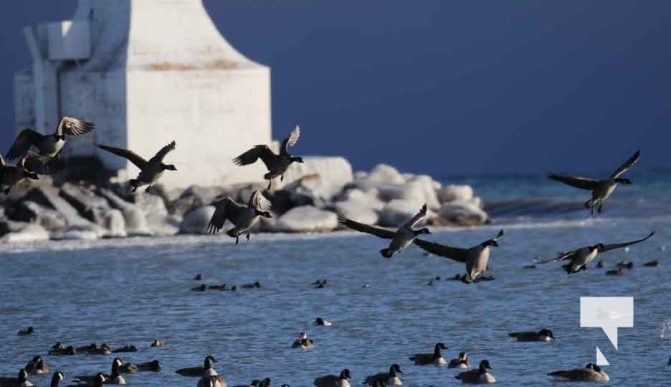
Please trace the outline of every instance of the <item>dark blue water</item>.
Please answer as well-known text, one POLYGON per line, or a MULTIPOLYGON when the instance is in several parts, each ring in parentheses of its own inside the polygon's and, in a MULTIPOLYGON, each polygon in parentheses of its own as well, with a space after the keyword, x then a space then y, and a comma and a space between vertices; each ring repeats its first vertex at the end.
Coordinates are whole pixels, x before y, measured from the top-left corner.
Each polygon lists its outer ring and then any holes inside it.
MULTIPOLYGON (((0 265, 0 375, 13 376, 34 354, 44 354, 57 341, 79 346, 94 342, 109 342, 114 348, 133 343, 140 351, 120 356, 126 361, 141 362, 159 358, 165 370, 159 374, 141 373, 125 377, 130 386, 195 386, 197 381, 173 373, 178 368, 202 364, 203 357, 212 353, 219 361, 214 367, 234 385, 269 376, 275 385, 310 386, 314 377, 350 368, 355 386, 367 375, 387 370, 391 363, 400 363, 405 386, 456 385, 454 369, 414 366, 407 357, 416 352, 430 352, 438 340, 447 343, 446 358, 455 357, 460 350, 469 352, 474 362, 487 358, 500 385, 564 385, 550 380, 546 373, 559 369, 579 367, 595 360, 595 349, 598 345, 612 366, 605 367, 613 385, 635 386, 666 385, 671 374, 665 363, 671 354, 671 339, 661 337, 661 326, 671 319, 671 265, 666 248, 671 227, 664 187, 654 192, 641 186, 620 187, 599 219, 589 219, 585 209, 533 213, 528 217, 520 210, 503 210, 492 226, 468 229, 435 229, 431 239, 460 246, 473 245, 505 228, 501 246, 493 251, 490 270, 497 280, 468 285, 445 279, 427 287, 429 279, 438 275, 443 279, 465 272, 463 265, 438 257, 427 257, 415 246, 387 261, 378 254, 385 241, 350 232, 315 236, 258 235, 236 247, 225 237, 192 237, 44 243, 33 245, 4 245, 0 265), (634 262, 634 269, 622 276, 606 276, 603 269, 594 268, 569 277, 557 264, 531 270, 521 268, 537 256, 548 257, 562 250, 599 242, 618 242, 642 237, 654 229, 656 236, 628 251, 615 250, 602 256, 608 269, 624 258, 634 262), (635 301, 635 327, 620 329, 617 351, 599 328, 579 328, 580 296, 633 296, 635 301), (197 273, 204 274, 204 282, 236 284, 259 281, 262 289, 197 293, 188 289, 201 283, 191 279, 197 273), (544 327, 552 328, 558 340, 550 343, 515 343, 506 334, 516 330, 536 330, 544 327), (289 349, 299 331, 306 331, 317 342, 314 350, 289 349), (16 331, 32 324, 38 333, 29 337, 16 337, 16 331), (333 327, 315 327, 310 324, 318 315, 333 322, 333 327), (309 284, 322 277, 329 281, 325 289, 315 289, 309 284), (659 268, 644 268, 641 263, 656 258, 663 262, 659 268), (148 348, 155 337, 166 341, 166 348, 148 348), (651 212, 634 216, 636 208, 651 212)), ((500 184, 498 197, 476 187, 487 179, 471 181, 486 200, 515 199, 516 193, 538 189, 538 197, 581 203, 587 199, 568 190, 563 192, 539 179, 537 187, 520 178, 490 179, 489 187, 500 184)), ((44 357, 52 370, 61 369, 69 376, 109 370, 113 356, 77 355, 73 357, 44 357)), ((48 385, 48 377, 32 377, 38 385, 48 385)))

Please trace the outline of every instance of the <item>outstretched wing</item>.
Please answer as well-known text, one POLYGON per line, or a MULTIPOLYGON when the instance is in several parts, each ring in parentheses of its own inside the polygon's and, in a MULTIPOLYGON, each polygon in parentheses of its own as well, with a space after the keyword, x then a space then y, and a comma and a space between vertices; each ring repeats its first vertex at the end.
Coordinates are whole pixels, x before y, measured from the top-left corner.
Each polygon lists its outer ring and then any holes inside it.
POLYGON ((608 244, 599 246, 599 252, 605 252, 611 250, 625 247, 642 242, 648 239, 656 233, 653 231, 645 237, 641 239, 636 240, 622 243, 608 244))
POLYGON ((584 189, 589 190, 593 190, 598 185, 599 181, 594 179, 582 177, 577 177, 565 175, 553 174, 547 174, 548 178, 555 180, 576 188, 584 189))
POLYGON ((155 162, 162 162, 163 158, 170 152, 174 150, 176 148, 176 144, 174 140, 173 141, 161 148, 149 161, 150 163, 155 162))
POLYGON ((404 227, 412 229, 413 228, 426 216, 427 212, 427 206, 428 205, 424 204, 418 213, 413 216, 410 220, 406 222, 403 226, 404 227))
POLYGON ((38 153, 29 152, 22 160, 21 165, 22 163, 23 168, 30 172, 33 172, 39 175, 51 175, 57 172, 57 167, 58 161, 50 157, 37 154, 38 153))
POLYGON ((60 121, 56 131, 57 135, 78 135, 82 134, 87 133, 95 129, 95 125, 93 123, 82 120, 76 118, 68 117, 63 117, 60 121))
POLYGON ((260 211, 269 211, 271 207, 271 203, 259 190, 255 190, 250 197, 248 205, 250 208, 254 208, 260 211))
POLYGON ((542 264, 559 262, 559 261, 572 259, 575 254, 576 254, 578 250, 569 250, 571 251, 567 251, 559 253, 559 255, 553 258, 545 260, 534 260, 534 263, 542 264))
POLYGON ((24 156, 29 150, 32 145, 37 147, 43 135, 34 130, 26 128, 22 130, 16 138, 14 142, 10 148, 6 156, 8 160, 12 160, 17 159, 24 156))
POLYGON ((227 197, 214 203, 215 207, 215 210, 209 223, 206 231, 210 234, 216 234, 223 228, 225 221, 234 218, 236 218, 242 209, 243 208, 229 197, 227 197))
POLYGON ((126 149, 118 148, 104 145, 96 144, 96 146, 100 148, 116 155, 127 159, 139 168, 144 169, 147 165, 148 162, 143 158, 134 152, 126 149))
POLYGON ((294 129, 286 139, 284 139, 281 145, 280 150, 281 154, 287 155, 288 153, 288 148, 294 146, 300 136, 300 128, 297 124, 294 129))
POLYGON ((396 231, 380 227, 365 224, 357 222, 342 216, 338 216, 339 223, 340 223, 347 227, 357 231, 366 233, 370 234, 386 239, 392 239, 396 236, 396 231))
POLYGON ((234 163, 239 166, 248 165, 256 162, 260 158, 269 170, 276 164, 277 157, 267 145, 257 145, 234 159, 233 160, 234 163))
POLYGON ((437 243, 423 240, 418 238, 419 239, 415 239, 414 243, 426 251, 432 254, 448 258, 458 262, 464 263, 467 259, 468 255, 468 249, 454 247, 447 245, 437 243))
POLYGON ((628 160, 615 170, 611 176, 612 179, 615 179, 619 177, 626 172, 639 160, 640 156, 640 150, 637 150, 628 160))

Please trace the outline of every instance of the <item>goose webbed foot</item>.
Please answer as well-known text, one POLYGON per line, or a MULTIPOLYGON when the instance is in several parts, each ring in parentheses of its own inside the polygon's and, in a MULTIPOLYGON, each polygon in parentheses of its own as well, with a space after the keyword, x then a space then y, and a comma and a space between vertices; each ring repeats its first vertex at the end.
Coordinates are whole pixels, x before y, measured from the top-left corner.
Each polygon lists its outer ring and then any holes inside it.
POLYGON ((602 204, 599 204, 598 209, 598 214, 601 214, 602 212, 602 204))
POLYGON ((246 236, 246 240, 249 241, 250 239, 250 233, 247 233, 246 236))
POLYGON ((239 241, 239 235, 236 235, 236 243, 235 241, 236 245, 238 245, 239 241))

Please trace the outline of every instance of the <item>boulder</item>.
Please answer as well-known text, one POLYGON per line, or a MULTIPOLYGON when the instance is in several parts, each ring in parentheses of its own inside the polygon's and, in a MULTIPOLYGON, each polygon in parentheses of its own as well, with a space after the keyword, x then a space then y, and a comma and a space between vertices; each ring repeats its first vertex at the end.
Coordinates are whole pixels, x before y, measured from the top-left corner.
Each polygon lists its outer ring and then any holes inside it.
POLYGON ((31 200, 48 208, 52 208, 60 214, 66 221, 68 230, 90 231, 94 233, 99 237, 103 235, 105 231, 101 226, 97 225, 82 217, 76 209, 60 196, 57 188, 48 186, 37 186, 30 191, 26 196, 26 200, 31 200))
POLYGON ((107 199, 110 205, 116 209, 120 210, 123 216, 125 224, 125 229, 128 236, 144 236, 153 235, 149 228, 145 214, 139 207, 132 203, 123 200, 110 190, 101 187, 97 192, 107 199))
POLYGON ((133 196, 134 204, 144 213, 148 227, 153 235, 160 236, 168 236, 175 235, 179 232, 179 228, 182 221, 182 217, 177 215, 169 215, 167 208, 162 197, 148 193, 141 193, 133 196))
POLYGON ((351 202, 364 205, 376 211, 380 211, 384 206, 386 203, 379 199, 379 194, 377 188, 371 188, 365 191, 357 188, 353 188, 348 190, 341 193, 337 202, 351 202))
POLYGON ((473 190, 471 186, 467 185, 449 185, 439 189, 437 193, 438 200, 442 203, 457 201, 466 201, 473 198, 473 190))
POLYGON ((41 225, 29 223, 12 222, 15 224, 10 227, 16 230, 5 234, 0 240, 1 243, 27 243, 41 241, 45 241, 49 239, 49 233, 41 225))
POLYGON ((207 228, 210 220, 215 211, 215 206, 203 206, 188 213, 184 218, 180 225, 180 233, 185 234, 207 234, 207 228))
MULTIPOLYGON (((408 221, 410 219, 421 209, 422 204, 418 204, 417 202, 404 200, 393 200, 388 203, 385 206, 381 211, 379 215, 379 225, 386 227, 397 227, 408 221)), ((430 213, 427 217, 432 217, 430 213)))
POLYGON ((371 171, 364 179, 365 180, 372 183, 395 184, 401 185, 405 183, 405 179, 401 173, 395 168, 389 165, 385 164, 378 164, 371 171))
POLYGON ((407 183, 408 185, 412 186, 420 192, 423 197, 424 203, 426 203, 428 207, 433 210, 438 210, 440 207, 440 203, 437 196, 436 191, 436 187, 440 188, 440 183, 433 180, 430 176, 426 175, 416 175, 408 180, 407 183))
POLYGON ((323 210, 310 206, 300 206, 290 210, 278 218, 273 231, 288 232, 300 232, 304 233, 313 232, 328 232, 338 228, 338 220, 336 214, 332 212, 323 210))
POLYGON ((13 206, 11 213, 9 215, 12 220, 34 223, 38 224, 50 232, 54 232, 61 233, 65 232, 68 226, 65 217, 58 212, 29 200, 26 200, 13 206))
POLYGON ((70 183, 64 183, 59 190, 59 195, 63 198, 77 210, 81 216, 95 223, 95 224, 103 226, 105 223, 106 214, 110 211, 110 207, 106 199, 95 195, 93 191, 83 186, 70 183))
POLYGON ((439 216, 446 221, 452 224, 463 226, 471 226, 489 223, 489 219, 488 214, 472 203, 467 201, 453 201, 442 205, 439 211, 439 216))
POLYGON ((104 224, 107 229, 107 231, 103 237, 110 238, 122 238, 127 236, 125 219, 121 210, 115 209, 109 209, 105 216, 105 222, 104 224))
POLYGON ((224 188, 218 187, 211 187, 191 186, 180 194, 178 198, 169 203, 168 209, 170 214, 184 217, 186 214, 200 207, 210 204, 216 197, 225 192, 224 188))
MULTIPOLYGON (((289 187, 300 186, 312 196, 324 202, 329 202, 333 196, 339 193, 343 187, 353 181, 352 167, 348 161, 342 157, 303 157, 304 163, 293 163, 289 168, 285 174, 284 179, 277 187, 290 191, 294 189, 289 187)), ((275 180, 273 184, 279 183, 275 180)))

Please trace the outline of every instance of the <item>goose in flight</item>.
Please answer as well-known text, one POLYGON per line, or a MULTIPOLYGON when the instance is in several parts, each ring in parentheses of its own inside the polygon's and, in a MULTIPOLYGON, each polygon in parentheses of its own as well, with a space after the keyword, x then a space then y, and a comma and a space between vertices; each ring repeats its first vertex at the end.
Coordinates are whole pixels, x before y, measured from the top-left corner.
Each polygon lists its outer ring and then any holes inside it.
POLYGON ((596 258, 598 254, 612 250, 622 248, 645 241, 654 235, 654 231, 644 238, 632 241, 622 243, 606 244, 600 243, 571 250, 560 253, 557 257, 545 260, 535 262, 540 264, 551 263, 562 261, 569 261, 568 263, 562 266, 568 274, 576 273, 582 270, 586 270, 589 263, 596 258))
POLYGON ((379 251, 386 258, 390 258, 404 249, 415 241, 416 237, 421 234, 430 234, 428 228, 415 229, 414 227, 423 220, 427 213, 427 206, 425 203, 417 214, 416 214, 408 221, 399 227, 396 231, 385 228, 365 224, 357 222, 342 216, 338 217, 340 223, 349 228, 358 231, 374 235, 386 239, 392 239, 388 247, 379 251))
POLYGON ((487 271, 488 263, 490 256, 490 246, 499 246, 498 240, 505 234, 502 229, 494 238, 486 240, 475 246, 468 248, 460 248, 427 241, 420 239, 414 241, 418 246, 430 253, 451 259, 458 262, 465 263, 466 267, 467 277, 465 282, 471 282, 476 281, 487 271))
POLYGON ((10 148, 6 156, 8 160, 12 160, 20 158, 26 155, 32 146, 37 148, 40 155, 51 157, 57 157, 65 145, 66 141, 66 135, 73 136, 91 132, 96 127, 93 123, 70 117, 63 117, 60 121, 54 133, 50 134, 42 134, 32 129, 23 129, 19 134, 10 148))
POLYGON ((290 165, 294 162, 304 163, 301 157, 292 156, 287 149, 295 145, 300 136, 300 127, 297 125, 287 138, 283 140, 280 149, 280 154, 276 155, 267 145, 257 145, 235 158, 233 161, 236 165, 241 166, 253 164, 260 158, 269 171, 263 177, 269 181, 267 190, 271 188, 273 178, 280 176, 282 182, 284 174, 290 165))
POLYGON ((207 233, 214 234, 220 231, 223 227, 226 219, 233 223, 234 227, 226 232, 231 237, 236 238, 236 244, 238 244, 240 234, 246 234, 246 239, 249 240, 251 229, 257 222, 260 216, 271 218, 270 209, 272 203, 259 191, 257 190, 252 193, 246 206, 238 204, 229 197, 227 197, 214 203, 216 208, 214 212, 207 228, 207 233))
POLYGON ((598 180, 590 178, 573 176, 556 174, 548 174, 549 178, 563 183, 573 187, 592 191, 592 198, 585 202, 585 207, 590 209, 593 216, 596 209, 601 214, 603 203, 614 191, 618 184, 632 184, 631 180, 620 177, 626 172, 640 159, 640 151, 637 150, 626 162, 621 165, 606 179, 598 180))
POLYGON ((7 165, 0 154, 0 190, 7 196, 13 187, 25 179, 28 178, 36 180, 38 179, 37 173, 28 170, 25 165, 26 163, 27 156, 22 158, 18 165, 7 165))
POLYGON ((103 145, 96 144, 97 147, 121 157, 126 158, 139 168, 140 172, 137 179, 131 179, 129 182, 132 188, 133 193, 141 186, 148 185, 146 192, 150 189, 152 185, 158 180, 165 170, 177 170, 175 166, 171 164, 164 164, 163 159, 169 152, 175 149, 176 145, 175 141, 173 141, 160 149, 152 158, 147 161, 136 153, 130 150, 103 145))

